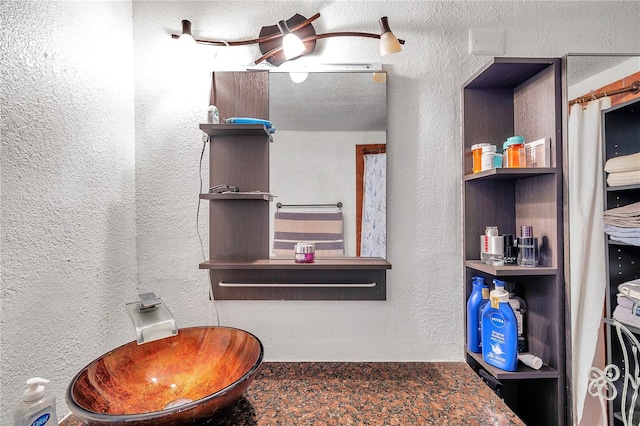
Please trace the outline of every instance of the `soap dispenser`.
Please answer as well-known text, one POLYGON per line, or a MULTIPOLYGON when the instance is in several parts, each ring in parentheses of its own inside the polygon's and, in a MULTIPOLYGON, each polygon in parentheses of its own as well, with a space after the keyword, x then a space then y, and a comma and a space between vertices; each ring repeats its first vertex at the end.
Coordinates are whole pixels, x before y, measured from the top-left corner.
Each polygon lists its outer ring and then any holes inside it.
POLYGON ((39 377, 29 379, 26 383, 28 387, 24 394, 23 399, 14 410, 14 426, 49 426, 58 425, 56 411, 55 396, 45 391, 45 386, 50 381, 39 377))

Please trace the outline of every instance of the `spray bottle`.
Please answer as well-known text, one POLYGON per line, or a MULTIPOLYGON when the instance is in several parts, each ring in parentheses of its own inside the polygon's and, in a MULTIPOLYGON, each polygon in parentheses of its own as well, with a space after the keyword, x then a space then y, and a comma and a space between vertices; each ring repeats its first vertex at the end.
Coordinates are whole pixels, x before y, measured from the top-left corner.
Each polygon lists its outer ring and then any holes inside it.
POLYGON ((32 378, 26 381, 28 388, 24 393, 23 399, 14 410, 14 426, 49 426, 58 425, 56 411, 55 396, 45 391, 45 385, 49 383, 49 380, 38 378, 32 378))

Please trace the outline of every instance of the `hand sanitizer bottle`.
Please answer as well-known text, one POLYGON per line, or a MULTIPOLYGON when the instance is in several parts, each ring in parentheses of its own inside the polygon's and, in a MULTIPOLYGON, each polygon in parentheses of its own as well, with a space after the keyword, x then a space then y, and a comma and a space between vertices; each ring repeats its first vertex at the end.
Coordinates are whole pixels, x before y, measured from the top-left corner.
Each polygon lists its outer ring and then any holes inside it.
POLYGON ((28 389, 24 392, 23 401, 14 409, 14 426, 51 426, 58 425, 58 422, 56 413, 55 396, 45 392, 45 385, 49 383, 49 380, 38 378, 31 378, 26 382, 28 389))

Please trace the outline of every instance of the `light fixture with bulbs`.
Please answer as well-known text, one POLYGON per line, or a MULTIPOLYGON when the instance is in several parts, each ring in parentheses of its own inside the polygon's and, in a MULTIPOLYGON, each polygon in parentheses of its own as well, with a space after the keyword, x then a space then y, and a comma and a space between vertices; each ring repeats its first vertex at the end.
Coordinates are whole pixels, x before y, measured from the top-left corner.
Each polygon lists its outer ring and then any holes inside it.
MULTIPOLYGON (((359 37, 380 39, 380 56, 399 52, 405 41, 397 38, 390 29, 387 17, 381 17, 380 22, 381 34, 348 31, 344 32, 333 32, 317 34, 313 26, 312 22, 320 17, 319 12, 309 18, 297 14, 287 20, 282 20, 276 25, 262 27, 257 39, 233 41, 194 39, 196 43, 221 46, 238 46, 254 44, 258 44, 262 55, 254 61, 255 65, 265 61, 277 66, 289 60, 313 53, 317 40, 334 37, 359 37)), ((182 24, 183 29, 182 34, 172 34, 171 37, 177 39, 193 39, 191 32, 191 22, 183 19, 182 24)))

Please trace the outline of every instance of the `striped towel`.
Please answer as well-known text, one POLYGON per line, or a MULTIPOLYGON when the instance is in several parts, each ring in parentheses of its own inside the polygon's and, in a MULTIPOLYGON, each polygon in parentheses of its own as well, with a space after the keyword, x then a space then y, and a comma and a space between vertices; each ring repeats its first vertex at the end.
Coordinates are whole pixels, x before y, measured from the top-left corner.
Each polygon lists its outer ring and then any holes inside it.
POLYGON ((285 255, 293 257, 295 244, 299 242, 308 242, 315 243, 315 257, 344 256, 343 212, 337 212, 276 212, 274 218, 274 241, 273 254, 278 255, 285 255))

